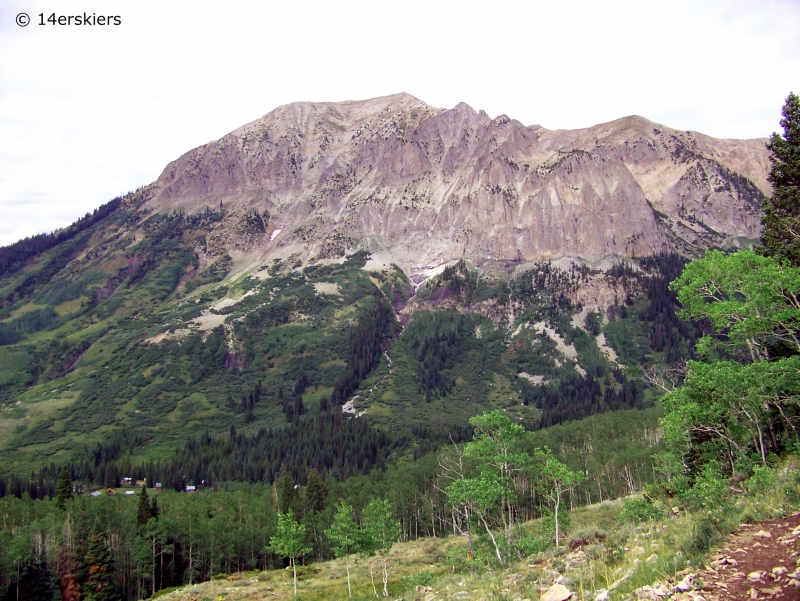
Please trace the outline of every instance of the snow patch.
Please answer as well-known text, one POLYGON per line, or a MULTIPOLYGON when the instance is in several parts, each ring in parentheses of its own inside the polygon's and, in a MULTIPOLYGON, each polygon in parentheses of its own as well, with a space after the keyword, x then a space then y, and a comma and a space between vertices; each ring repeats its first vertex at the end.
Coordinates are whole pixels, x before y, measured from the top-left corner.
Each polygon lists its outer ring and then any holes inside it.
POLYGON ((454 265, 459 261, 454 260, 434 267, 426 267, 416 270, 411 279, 415 289, 415 295, 423 285, 431 278, 442 273, 446 267, 454 265))
POLYGON ((282 230, 283 229, 278 228, 272 232, 270 239, 270 241, 272 241, 279 235, 282 230))
POLYGON ((555 342, 558 349, 566 358, 576 361, 579 355, 573 344, 567 344, 561 335, 557 333, 554 329, 549 326, 544 322, 538 322, 532 325, 532 329, 539 334, 545 334, 555 342))
POLYGON ((228 315, 212 314, 205 311, 201 315, 193 319, 191 322, 200 331, 206 331, 211 330, 223 324, 227 316, 228 315))

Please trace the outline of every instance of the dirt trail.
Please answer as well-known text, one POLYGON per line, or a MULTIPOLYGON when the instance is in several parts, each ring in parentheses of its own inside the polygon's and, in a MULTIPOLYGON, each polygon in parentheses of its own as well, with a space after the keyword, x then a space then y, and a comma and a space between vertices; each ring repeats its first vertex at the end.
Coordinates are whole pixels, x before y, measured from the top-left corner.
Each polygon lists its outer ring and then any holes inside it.
POLYGON ((725 544, 696 576, 704 583, 703 589, 693 595, 696 600, 700 596, 707 601, 760 599, 780 601, 800 600, 800 523, 800 511, 787 518, 772 520, 753 525, 744 524, 728 538, 725 544))

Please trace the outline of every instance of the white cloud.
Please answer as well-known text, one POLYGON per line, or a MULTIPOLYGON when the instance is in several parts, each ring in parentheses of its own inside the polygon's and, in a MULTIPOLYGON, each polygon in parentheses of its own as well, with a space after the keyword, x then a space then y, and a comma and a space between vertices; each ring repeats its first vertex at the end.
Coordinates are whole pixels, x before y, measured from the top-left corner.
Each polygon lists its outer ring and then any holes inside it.
POLYGON ((291 100, 357 100, 406 90, 432 105, 450 108, 462 100, 493 115, 504 113, 527 124, 538 123, 551 128, 583 127, 635 113, 680 129, 692 129, 720 137, 762 137, 777 129, 780 108, 789 90, 800 91, 800 8, 794 1, 753 2, 531 1, 433 1, 302 0, 291 2, 152 0, 8 0, 0 9, 0 210, 0 243, 60 226, 111 198, 154 180, 169 161, 291 100), (119 14, 121 27, 38 26, 39 15, 60 14, 119 14), (21 10, 31 14, 32 24, 19 29, 12 20, 21 10))

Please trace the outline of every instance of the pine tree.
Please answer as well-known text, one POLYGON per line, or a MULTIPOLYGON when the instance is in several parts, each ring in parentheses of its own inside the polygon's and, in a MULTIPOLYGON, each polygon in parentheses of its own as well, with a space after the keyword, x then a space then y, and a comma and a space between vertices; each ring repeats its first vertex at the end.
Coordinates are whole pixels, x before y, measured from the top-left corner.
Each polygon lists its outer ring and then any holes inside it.
POLYGON ((17 584, 18 591, 12 596, 9 594, 7 598, 22 601, 39 601, 45 599, 52 599, 54 591, 53 583, 54 579, 53 575, 45 560, 41 557, 35 556, 32 562, 23 573, 20 580, 17 584))
POLYGON ((154 519, 158 519, 160 515, 160 509, 158 506, 156 497, 154 497, 151 504, 150 511, 150 517, 154 519))
POLYGON ((146 485, 143 485, 137 514, 137 522, 140 526, 144 526, 152 516, 152 508, 148 497, 146 485))
POLYGON ((120 601, 121 597, 117 586, 114 565, 108 547, 100 535, 93 535, 88 542, 86 555, 84 559, 88 569, 88 574, 83 586, 84 595, 82 597, 84 601, 120 601))
POLYGON ((74 522, 74 547, 76 555, 76 561, 73 569, 80 579, 83 579, 86 575, 85 557, 91 536, 88 513, 86 503, 86 497, 82 495, 79 500, 77 513, 74 522))
POLYGON ((290 474, 285 474, 282 479, 279 496, 279 508, 282 513, 286 513, 295 509, 297 504, 297 493, 294 481, 290 474))
POLYGON ((66 501, 72 498, 72 482, 69 473, 65 466, 60 472, 56 489, 57 505, 62 511, 65 507, 66 501))
POLYGON ((308 471, 307 477, 306 496, 306 506, 308 511, 317 513, 324 510, 326 493, 325 487, 319 473, 316 469, 313 468, 308 471))
POLYGON ((790 93, 782 109, 783 118, 780 122, 785 134, 773 133, 766 147, 773 153, 770 157, 772 165, 768 180, 773 186, 773 196, 765 200, 762 215, 763 228, 761 238, 764 254, 780 259, 788 260, 792 266, 800 267, 800 99, 795 93, 790 93))

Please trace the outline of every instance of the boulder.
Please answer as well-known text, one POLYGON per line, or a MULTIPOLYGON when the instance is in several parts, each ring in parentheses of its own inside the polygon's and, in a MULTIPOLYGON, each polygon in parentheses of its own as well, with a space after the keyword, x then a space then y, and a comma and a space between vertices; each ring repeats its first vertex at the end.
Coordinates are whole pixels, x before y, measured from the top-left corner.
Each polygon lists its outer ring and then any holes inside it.
POLYGON ((562 584, 556 583, 549 588, 541 597, 540 601, 565 601, 572 597, 573 593, 562 584))

